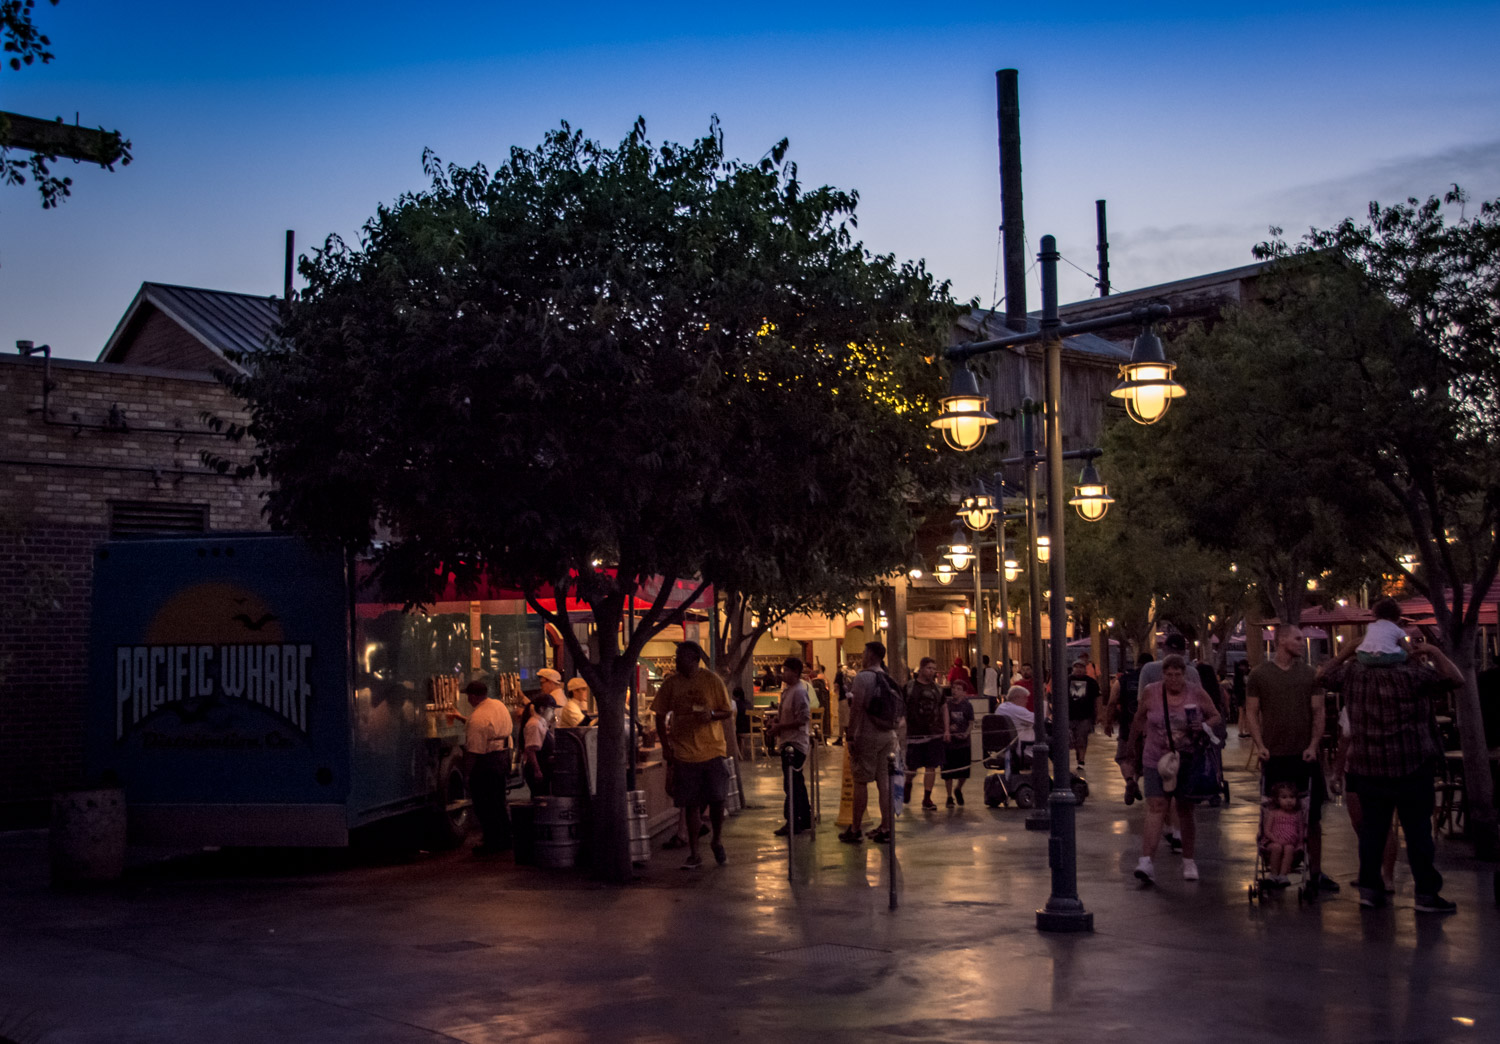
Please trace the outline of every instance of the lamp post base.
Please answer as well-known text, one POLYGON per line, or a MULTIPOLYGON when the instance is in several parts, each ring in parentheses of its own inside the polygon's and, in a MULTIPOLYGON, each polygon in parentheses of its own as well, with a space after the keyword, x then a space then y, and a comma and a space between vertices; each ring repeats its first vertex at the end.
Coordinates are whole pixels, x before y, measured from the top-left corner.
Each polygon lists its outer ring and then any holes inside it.
POLYGON ((1039 931, 1055 933, 1080 933, 1093 931, 1093 914, 1084 910, 1080 904, 1077 910, 1056 910, 1045 908, 1036 911, 1036 926, 1039 931))
POLYGON ((1050 830, 1051 819, 1049 811, 1043 809, 1033 809, 1024 820, 1025 829, 1029 831, 1046 831, 1050 830))

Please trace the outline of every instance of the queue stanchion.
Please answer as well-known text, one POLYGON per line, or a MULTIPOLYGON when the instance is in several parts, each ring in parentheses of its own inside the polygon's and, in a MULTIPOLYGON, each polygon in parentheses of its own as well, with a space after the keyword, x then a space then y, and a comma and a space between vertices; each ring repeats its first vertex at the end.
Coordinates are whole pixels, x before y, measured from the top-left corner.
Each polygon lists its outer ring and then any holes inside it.
POLYGON ((794 880, 793 856, 795 833, 795 803, 793 799, 793 790, 792 747, 790 743, 782 745, 781 750, 784 773, 786 801, 785 805, 786 811, 787 867, 789 883, 794 880))
POLYGON ((809 764, 812 781, 812 800, 810 828, 814 837, 816 837, 816 828, 821 818, 821 809, 820 776, 818 764, 818 754, 821 744, 810 744, 809 764))
MULTIPOLYGON (((892 815, 889 822, 888 845, 889 909, 895 910, 898 904, 896 874, 896 817, 892 815)), ((888 756, 888 779, 892 794, 891 806, 894 810, 894 790, 897 767, 896 753, 892 752, 888 756)))

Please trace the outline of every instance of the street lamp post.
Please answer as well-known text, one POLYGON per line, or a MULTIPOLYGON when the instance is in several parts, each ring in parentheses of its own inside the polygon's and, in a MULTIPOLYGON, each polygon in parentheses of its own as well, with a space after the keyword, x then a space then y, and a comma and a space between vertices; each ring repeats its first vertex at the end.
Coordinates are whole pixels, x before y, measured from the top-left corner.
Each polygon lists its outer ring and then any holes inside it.
POLYGON ((1050 747, 1045 726, 1047 706, 1041 631, 1041 576, 1038 538, 1040 531, 1036 476, 1038 457, 1035 444, 1035 421, 1040 405, 1028 398, 1023 401, 1021 414, 1024 480, 1028 537, 1027 560, 1033 682, 1034 741, 1032 756, 1033 807, 1025 819, 1025 829, 1033 831, 1049 830, 1051 823, 1049 802, 1050 782, 1048 759, 1050 747))
MULTIPOLYGON (((1172 314, 1165 304, 1147 305, 1122 313, 1064 325, 1058 317, 1056 240, 1050 234, 1041 239, 1040 261, 1043 302, 1041 322, 1038 331, 1020 331, 997 339, 949 348, 947 358, 966 372, 968 358, 1023 344, 1042 343, 1045 360, 1047 489, 1050 550, 1052 674, 1059 698, 1066 673, 1066 613, 1064 523, 1065 497, 1061 435, 1061 355, 1064 337, 1134 322, 1144 325, 1172 314)), ((1036 912, 1038 930, 1061 932, 1092 931, 1093 919, 1078 897, 1075 818, 1076 801, 1070 785, 1067 699, 1054 699, 1051 752, 1058 787, 1049 794, 1051 893, 1044 907, 1036 912)), ((1139 339, 1129 367, 1146 365, 1144 374, 1122 366, 1125 383, 1122 389, 1133 419, 1146 424, 1159 419, 1172 399, 1185 393, 1172 380, 1158 342, 1149 328, 1139 339)), ((955 375, 954 388, 960 394, 949 398, 957 415, 946 420, 942 415, 931 423, 947 433, 956 426, 964 435, 951 443, 971 450, 984 439, 987 401, 970 393, 970 386, 955 375)), ((1032 592, 1040 586, 1033 570, 1032 592)))

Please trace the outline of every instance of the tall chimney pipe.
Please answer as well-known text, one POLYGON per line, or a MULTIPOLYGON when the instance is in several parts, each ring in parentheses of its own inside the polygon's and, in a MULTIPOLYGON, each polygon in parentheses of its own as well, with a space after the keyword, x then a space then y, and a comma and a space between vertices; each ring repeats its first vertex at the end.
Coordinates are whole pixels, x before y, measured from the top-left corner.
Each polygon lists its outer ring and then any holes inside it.
POLYGON ((1110 292, 1107 227, 1106 214, 1106 201, 1101 199, 1096 201, 1097 237, 1098 267, 1098 284, 1101 297, 1109 296, 1110 292))
POLYGON ((1018 82, 1018 70, 1003 69, 996 72, 998 101, 999 143, 1002 219, 1002 240, 1006 310, 1006 325, 1010 330, 1021 331, 1026 329, 1027 301, 1025 283, 1026 268, 1021 163, 1018 82))
POLYGON ((283 303, 289 305, 292 295, 293 280, 295 264, 295 230, 286 230, 285 254, 284 285, 283 303))

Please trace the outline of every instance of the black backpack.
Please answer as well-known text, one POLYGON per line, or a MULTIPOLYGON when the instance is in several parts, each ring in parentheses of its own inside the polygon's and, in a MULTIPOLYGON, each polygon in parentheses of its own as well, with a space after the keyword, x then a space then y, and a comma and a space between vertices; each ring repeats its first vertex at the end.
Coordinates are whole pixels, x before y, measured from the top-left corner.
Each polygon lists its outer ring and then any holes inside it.
POLYGON ((1120 696, 1119 703, 1121 710, 1121 717, 1128 721, 1134 717, 1138 706, 1139 670, 1131 667, 1120 674, 1120 696))
POLYGON ((894 730, 904 711, 904 701, 900 692, 895 683, 885 671, 875 670, 871 672, 877 680, 876 691, 872 694, 865 710, 865 716, 875 728, 881 731, 894 730))

